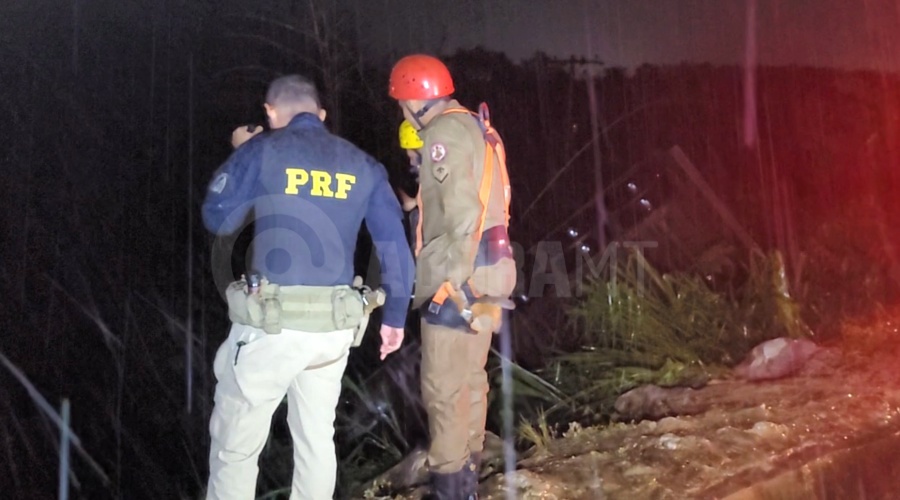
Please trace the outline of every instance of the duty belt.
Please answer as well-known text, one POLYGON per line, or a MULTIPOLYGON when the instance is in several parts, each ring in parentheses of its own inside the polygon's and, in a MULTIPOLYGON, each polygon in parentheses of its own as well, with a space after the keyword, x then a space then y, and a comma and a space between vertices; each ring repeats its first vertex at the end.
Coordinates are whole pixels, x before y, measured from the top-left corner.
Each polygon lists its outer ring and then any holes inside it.
POLYGON ((352 328, 356 330, 353 346, 358 346, 361 342, 371 313, 385 303, 386 295, 381 288, 374 290, 363 284, 361 277, 355 277, 352 285, 322 286, 308 286, 304 285, 282 286, 271 283, 263 276, 251 272, 248 277, 242 275, 241 279, 230 284, 226 291, 230 321, 263 329, 267 334, 279 334, 284 329, 312 332, 327 332, 352 328))

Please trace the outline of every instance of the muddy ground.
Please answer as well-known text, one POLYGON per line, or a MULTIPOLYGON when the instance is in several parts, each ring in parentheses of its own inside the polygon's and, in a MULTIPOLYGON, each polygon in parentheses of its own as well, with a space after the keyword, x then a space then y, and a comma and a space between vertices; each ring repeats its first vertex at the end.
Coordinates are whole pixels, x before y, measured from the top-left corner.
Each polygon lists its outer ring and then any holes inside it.
MULTIPOLYGON (((866 339, 832 345, 809 360, 800 372, 780 380, 749 382, 730 377, 714 380, 701 389, 678 393, 679 405, 691 414, 590 428, 571 426, 567 432, 529 450, 519 460, 514 474, 490 473, 482 480, 479 491, 481 499, 658 499, 867 498, 899 498, 900 467, 900 347, 890 340, 898 337, 896 323, 883 321, 870 327, 866 339)), ((371 487, 365 498, 420 499, 422 487, 391 496, 377 496, 371 487)))

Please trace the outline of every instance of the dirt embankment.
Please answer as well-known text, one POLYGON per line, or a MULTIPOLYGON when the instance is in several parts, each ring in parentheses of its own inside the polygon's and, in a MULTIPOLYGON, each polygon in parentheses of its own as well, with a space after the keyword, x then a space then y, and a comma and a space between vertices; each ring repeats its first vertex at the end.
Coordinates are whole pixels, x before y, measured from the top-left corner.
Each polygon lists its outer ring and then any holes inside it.
MULTIPOLYGON (((771 498, 773 492, 784 498, 827 498, 815 491, 846 491, 852 498, 865 491, 865 498, 894 498, 892 494, 879 495, 880 491, 896 492, 900 466, 897 448, 883 443, 900 441, 900 349, 888 342, 865 351, 832 347, 813 357, 799 373, 785 379, 754 383, 734 379, 716 380, 701 389, 673 391, 668 405, 678 416, 584 429, 576 427, 520 458, 514 475, 491 474, 479 485, 482 500, 506 499, 510 488, 518 499, 702 499, 721 498, 744 499, 771 498)), ((422 493, 421 487, 394 499, 418 499, 422 493)), ((884 335, 897 336, 889 322, 884 328, 884 335)))

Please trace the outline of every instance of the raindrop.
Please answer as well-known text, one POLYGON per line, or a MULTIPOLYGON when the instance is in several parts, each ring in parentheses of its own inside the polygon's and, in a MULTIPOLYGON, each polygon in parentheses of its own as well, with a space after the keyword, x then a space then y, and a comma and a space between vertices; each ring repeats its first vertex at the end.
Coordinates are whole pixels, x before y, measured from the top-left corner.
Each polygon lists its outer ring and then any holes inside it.
POLYGON ((591 249, 589 248, 591 247, 586 244, 582 244, 580 248, 581 252, 587 254, 585 253, 589 253, 591 249))
POLYGON ((522 294, 518 297, 521 302, 525 303, 529 301, 528 295, 522 294))
POLYGON ((381 419, 387 419, 388 417, 389 404, 383 400, 379 400, 375 405, 375 410, 381 419))
POLYGON ((578 237, 579 233, 578 232, 575 228, 569 228, 567 232, 569 236, 569 237, 574 238, 578 237))
POLYGON ((650 202, 646 199, 642 198, 639 203, 648 211, 652 210, 652 206, 650 202))
POLYGON ((636 192, 637 188, 636 184, 632 182, 629 182, 627 185, 628 190, 632 192, 636 192))

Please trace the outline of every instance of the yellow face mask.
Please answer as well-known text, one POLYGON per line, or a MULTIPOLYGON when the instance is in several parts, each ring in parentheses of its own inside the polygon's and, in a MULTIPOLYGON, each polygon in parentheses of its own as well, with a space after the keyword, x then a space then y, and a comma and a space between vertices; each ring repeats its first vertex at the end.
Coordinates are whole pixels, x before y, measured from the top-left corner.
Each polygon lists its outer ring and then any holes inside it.
POLYGON ((401 149, 410 150, 419 149, 423 147, 424 143, 411 123, 404 119, 399 128, 399 140, 401 149))

